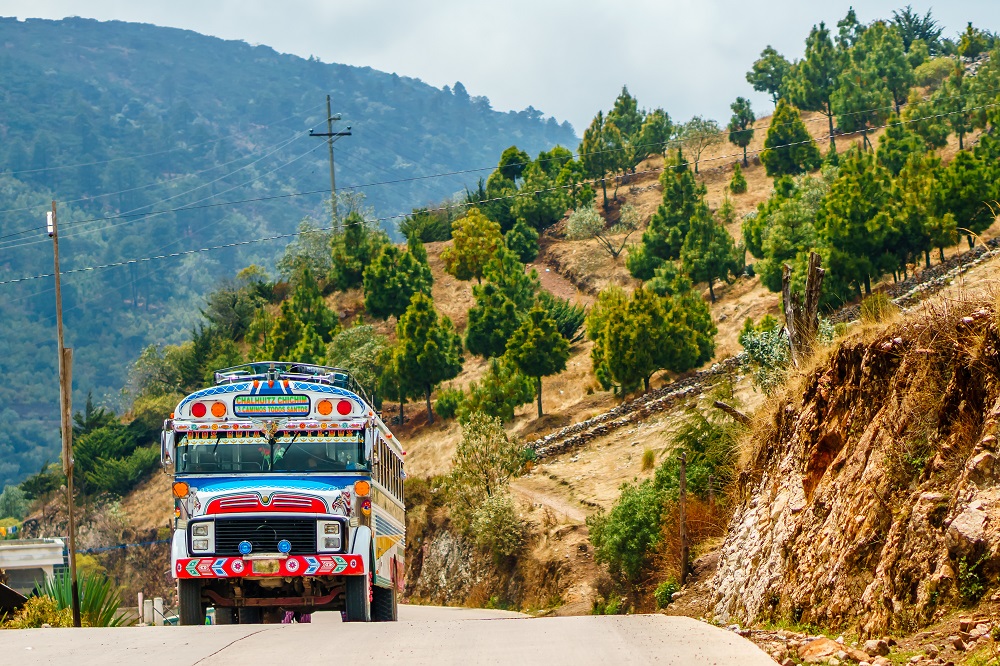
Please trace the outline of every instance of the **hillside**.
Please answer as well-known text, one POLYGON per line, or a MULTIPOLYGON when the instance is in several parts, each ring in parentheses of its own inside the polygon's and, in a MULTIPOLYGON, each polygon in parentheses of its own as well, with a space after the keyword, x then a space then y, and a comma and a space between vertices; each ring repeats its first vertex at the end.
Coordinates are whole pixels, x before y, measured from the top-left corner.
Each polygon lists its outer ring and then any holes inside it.
MULTIPOLYGON (((325 131, 325 94, 333 96, 333 112, 343 114, 336 130, 353 129, 336 144, 338 190, 365 196, 364 204, 393 234, 400 215, 470 189, 512 142, 533 153, 560 144, 576 146, 574 130, 532 109, 506 113, 493 110, 485 97, 470 98, 460 83, 443 90, 394 74, 280 54, 265 46, 222 40, 172 28, 74 18, 57 21, 0 19, 0 66, 5 74, 0 107, 0 281, 52 272, 51 248, 42 230, 51 199, 58 199, 63 271, 295 232, 306 215, 328 226, 329 172, 325 142, 308 136, 309 128, 325 131)), ((198 321, 205 294, 220 280, 255 262, 272 272, 288 237, 206 253, 112 267, 63 279, 67 344, 75 348, 75 404, 81 405, 90 390, 98 402, 117 406, 128 365, 146 344, 184 341, 198 321)), ((54 308, 51 279, 0 285, 0 335, 7 344, 0 368, 8 379, 0 390, 0 486, 23 478, 57 456, 54 308)))

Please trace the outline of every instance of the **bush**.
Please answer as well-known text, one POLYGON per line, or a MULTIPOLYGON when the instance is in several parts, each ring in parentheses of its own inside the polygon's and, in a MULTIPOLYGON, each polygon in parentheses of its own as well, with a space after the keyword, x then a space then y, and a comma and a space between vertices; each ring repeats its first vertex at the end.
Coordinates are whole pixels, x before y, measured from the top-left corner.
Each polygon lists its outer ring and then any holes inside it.
POLYGON ((61 608, 53 597, 44 596, 30 597, 25 604, 12 616, 4 622, 3 627, 10 629, 22 629, 39 628, 46 624, 52 627, 73 627, 72 609, 65 607, 61 608))
POLYGON ((670 578, 665 581, 661 582, 656 588, 654 592, 654 597, 657 608, 665 608, 671 603, 673 594, 680 590, 679 585, 675 579, 670 578))
POLYGON ((744 357, 741 363, 742 370, 750 374, 751 380, 756 387, 768 395, 783 383, 786 371, 791 361, 790 348, 787 337, 774 318, 767 315, 757 327, 748 318, 738 339, 744 350, 744 357))
MULTIPOLYGON (((78 572, 78 582, 81 618, 87 626, 98 627, 118 627, 132 625, 135 621, 118 613, 122 601, 119 592, 111 579, 104 575, 96 572, 78 572)), ((51 598, 60 610, 67 610, 71 608, 72 592, 72 582, 70 572, 65 570, 56 574, 53 578, 46 581, 42 588, 42 592, 47 598, 51 598)))
POLYGON ((955 68, 956 64, 954 59, 946 56, 942 56, 927 61, 921 64, 914 69, 915 82, 919 86, 928 87, 932 90, 940 86, 944 79, 948 77, 955 68))
POLYGON ((896 313, 898 309, 884 292, 876 292, 864 299, 860 305, 860 317, 863 323, 870 324, 874 324, 882 322, 886 320, 896 313))
POLYGON ((571 240, 583 240, 592 238, 605 229, 606 224, 605 220, 598 211, 596 202, 591 206, 575 210, 571 213, 567 221, 566 228, 566 237, 571 240))
POLYGON ((566 340, 572 343, 582 340, 585 332, 583 328, 587 313, 585 306, 572 304, 569 300, 554 295, 547 291, 543 290, 538 293, 537 301, 555 323, 558 331, 566 340))
POLYGON ((742 169, 738 161, 735 165, 733 175, 729 185, 730 191, 735 194, 741 194, 746 192, 748 185, 746 180, 742 173, 742 169))
POLYGON ((644 450, 642 457, 642 471, 647 471, 653 469, 655 462, 655 452, 651 449, 648 448, 644 450))
POLYGON ((455 388, 449 388, 439 391, 437 400, 434 407, 434 411, 443 419, 453 419, 464 401, 465 395, 461 389, 455 388))
POLYGON ((520 517, 510 495, 505 492, 494 494, 485 498, 474 512, 471 525, 477 546, 492 554, 495 560, 499 560, 516 555, 524 544, 526 533, 525 523, 520 517))
POLYGON ((637 485, 623 484, 619 498, 609 512, 600 511, 587 518, 587 524, 590 530, 590 538, 595 550, 595 561, 606 564, 611 574, 618 579, 634 583, 639 580, 660 537, 660 522, 663 506, 662 495, 649 479, 637 485))
POLYGON ((408 240, 414 237, 423 243, 450 240, 452 231, 451 224, 446 215, 424 209, 414 211, 412 215, 406 217, 399 225, 399 232, 408 240))

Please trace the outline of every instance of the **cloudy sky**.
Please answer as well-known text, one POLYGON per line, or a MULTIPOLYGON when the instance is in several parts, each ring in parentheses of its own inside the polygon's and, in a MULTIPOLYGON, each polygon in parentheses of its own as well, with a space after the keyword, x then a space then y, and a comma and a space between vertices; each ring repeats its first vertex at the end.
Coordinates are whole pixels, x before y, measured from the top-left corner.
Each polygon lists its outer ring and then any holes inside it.
MULTIPOLYGON (((509 0, 491 3, 462 0, 173 0, 0 0, 0 16, 53 18, 72 16, 150 23, 188 29, 223 38, 265 44, 283 52, 334 62, 358 65, 415 77, 437 87, 461 81, 472 95, 487 95, 497 110, 522 109, 530 105, 562 121, 570 120, 579 135, 599 108, 608 109, 624 83, 644 107, 663 107, 676 119, 685 120, 696 113, 727 121, 729 104, 736 95, 751 96, 759 116, 771 111, 767 97, 752 92, 744 77, 748 67, 768 43, 790 58, 800 56, 810 25, 823 21, 834 25, 853 3, 863 23, 889 15, 905 1, 774 0, 752 3, 729 0, 509 0)), ((1000 30, 1000 0, 951 0, 932 7, 947 36, 956 35, 968 21, 991 30, 1000 30)), ((922 13, 932 6, 918 1, 913 7, 922 13)))

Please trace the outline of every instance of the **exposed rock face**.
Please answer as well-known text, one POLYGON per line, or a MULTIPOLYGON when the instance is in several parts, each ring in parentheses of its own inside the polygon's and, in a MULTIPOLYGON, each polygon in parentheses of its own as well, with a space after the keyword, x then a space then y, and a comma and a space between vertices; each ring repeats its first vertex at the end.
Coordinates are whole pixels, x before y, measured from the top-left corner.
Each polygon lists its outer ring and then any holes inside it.
POLYGON ((846 341, 823 366, 806 379, 800 400, 789 400, 775 408, 768 432, 758 433, 755 458, 741 480, 745 499, 735 512, 714 579, 716 620, 749 622, 770 617, 833 625, 855 622, 868 635, 928 623, 942 602, 973 590, 957 585, 959 568, 985 582, 1000 566, 1000 502, 995 460, 1000 409, 1000 342, 991 312, 981 309, 968 315, 900 327, 872 343, 846 341))

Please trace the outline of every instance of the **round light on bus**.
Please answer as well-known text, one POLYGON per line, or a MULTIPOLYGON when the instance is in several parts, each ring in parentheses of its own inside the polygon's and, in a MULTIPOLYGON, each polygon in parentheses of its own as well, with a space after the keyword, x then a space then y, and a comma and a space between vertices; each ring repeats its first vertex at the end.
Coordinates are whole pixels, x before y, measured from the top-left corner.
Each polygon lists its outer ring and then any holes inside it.
POLYGON ((187 483, 178 481, 180 482, 175 482, 172 486, 172 491, 175 497, 180 498, 185 498, 189 493, 189 486, 187 483))
POLYGON ((362 501, 361 506, 361 510, 362 514, 366 516, 370 515, 371 511, 371 500, 367 498, 362 501))
POLYGON ((222 402, 214 402, 211 407, 211 412, 214 417, 220 418, 226 415, 227 410, 226 405, 222 402))
POLYGON ((196 418, 200 418, 205 416, 207 412, 207 409, 205 404, 201 402, 197 402, 191 405, 191 415, 196 418))
POLYGON ((320 415, 327 416, 331 414, 333 409, 332 403, 328 400, 324 399, 324 400, 319 401, 316 407, 317 411, 320 415))
POLYGON ((340 415, 345 416, 350 414, 353 410, 353 406, 351 402, 347 400, 340 400, 337 404, 337 410, 340 415))
POLYGON ((361 497, 369 495, 371 489, 370 482, 363 480, 358 480, 354 485, 354 491, 355 495, 361 497))

